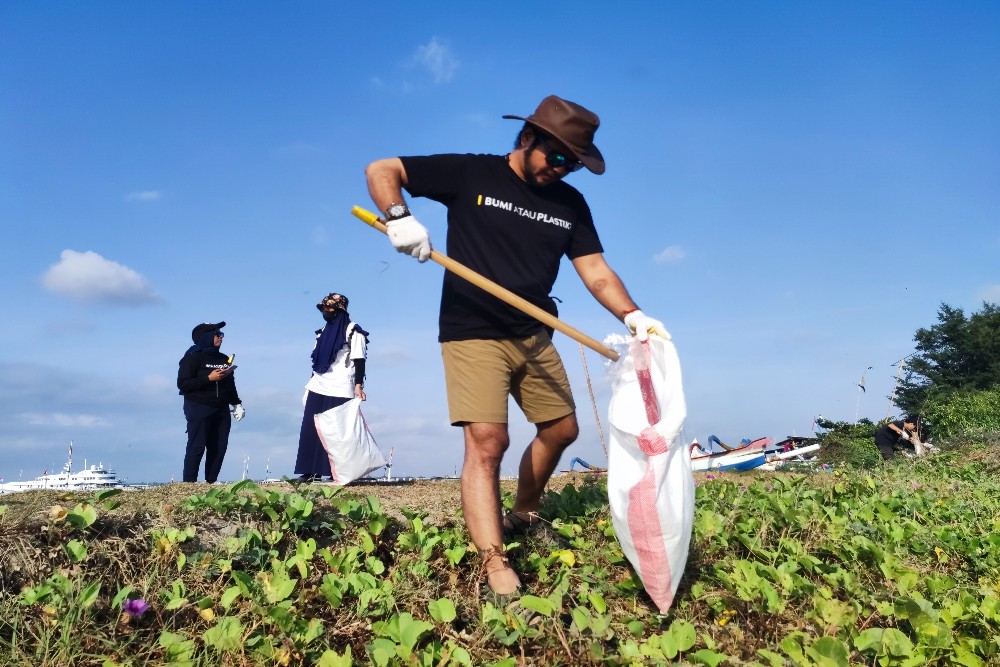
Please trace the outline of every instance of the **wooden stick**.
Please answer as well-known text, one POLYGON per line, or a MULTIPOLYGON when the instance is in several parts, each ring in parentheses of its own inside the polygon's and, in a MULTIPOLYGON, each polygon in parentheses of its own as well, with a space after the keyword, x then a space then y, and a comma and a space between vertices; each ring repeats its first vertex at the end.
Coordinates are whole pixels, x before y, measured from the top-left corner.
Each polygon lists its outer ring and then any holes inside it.
MULTIPOLYGON (((605 357, 617 362, 621 355, 531 303, 458 262, 432 249, 430 259, 448 270, 465 279, 508 304, 533 317, 543 323, 561 332, 605 357)), ((387 227, 375 214, 355 205, 352 209, 352 214, 382 233, 387 233, 387 227)))

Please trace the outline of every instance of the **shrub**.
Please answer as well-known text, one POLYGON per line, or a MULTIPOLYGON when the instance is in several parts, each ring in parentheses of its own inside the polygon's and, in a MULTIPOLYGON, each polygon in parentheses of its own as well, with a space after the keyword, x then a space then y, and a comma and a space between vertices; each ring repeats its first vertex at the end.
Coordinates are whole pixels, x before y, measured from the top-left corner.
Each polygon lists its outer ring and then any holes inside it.
POLYGON ((860 468, 871 468, 880 464, 883 460, 874 441, 875 432, 886 422, 875 424, 866 418, 854 423, 818 419, 817 424, 828 431, 819 435, 822 446, 819 455, 821 461, 834 465, 847 465, 860 468))
POLYGON ((924 405, 923 413, 932 426, 935 436, 942 438, 946 438, 962 434, 974 435, 1000 432, 1000 387, 990 390, 962 390, 933 394, 928 397, 924 405))

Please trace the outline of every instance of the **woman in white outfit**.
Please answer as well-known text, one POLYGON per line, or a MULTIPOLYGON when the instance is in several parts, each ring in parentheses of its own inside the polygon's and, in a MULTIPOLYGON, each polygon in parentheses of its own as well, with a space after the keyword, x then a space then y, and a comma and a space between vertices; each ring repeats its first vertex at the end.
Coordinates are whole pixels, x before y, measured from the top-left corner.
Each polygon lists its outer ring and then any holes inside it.
POLYGON ((312 375, 308 383, 296 462, 294 470, 301 481, 313 481, 332 475, 329 458, 316 429, 314 416, 343 404, 355 397, 365 400, 364 383, 368 333, 351 320, 348 311, 348 298, 338 293, 331 293, 315 306, 321 312, 326 323, 322 329, 316 331, 316 341, 312 355, 312 375))

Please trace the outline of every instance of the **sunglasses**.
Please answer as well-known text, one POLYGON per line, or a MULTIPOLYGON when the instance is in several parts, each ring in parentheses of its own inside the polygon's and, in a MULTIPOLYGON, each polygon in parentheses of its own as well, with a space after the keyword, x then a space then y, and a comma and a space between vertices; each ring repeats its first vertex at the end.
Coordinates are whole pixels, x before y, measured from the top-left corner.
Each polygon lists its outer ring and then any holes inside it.
POLYGON ((570 157, 559 151, 553 149, 544 136, 538 135, 537 137, 539 142, 544 148, 546 152, 545 158, 548 165, 554 168, 562 167, 568 172, 576 172, 584 166, 580 161, 570 157))
POLYGON ((224 333, 220 331, 216 331, 215 333, 214 331, 214 336, 220 338, 224 338, 224 333))

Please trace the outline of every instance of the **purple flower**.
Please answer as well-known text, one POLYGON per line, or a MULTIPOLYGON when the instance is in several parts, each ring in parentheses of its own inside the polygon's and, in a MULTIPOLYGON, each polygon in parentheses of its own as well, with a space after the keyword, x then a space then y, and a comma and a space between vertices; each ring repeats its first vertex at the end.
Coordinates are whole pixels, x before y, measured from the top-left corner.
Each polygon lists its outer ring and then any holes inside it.
POLYGON ((713 480, 716 478, 715 475, 711 474, 707 474, 706 477, 709 480, 713 480))
POLYGON ((920 488, 920 484, 918 483, 913 483, 913 489, 918 489, 920 488))
POLYGON ((136 599, 130 599, 124 602, 123 606, 123 610, 130 618, 139 618, 148 610, 150 605, 144 600, 140 598, 136 599))

